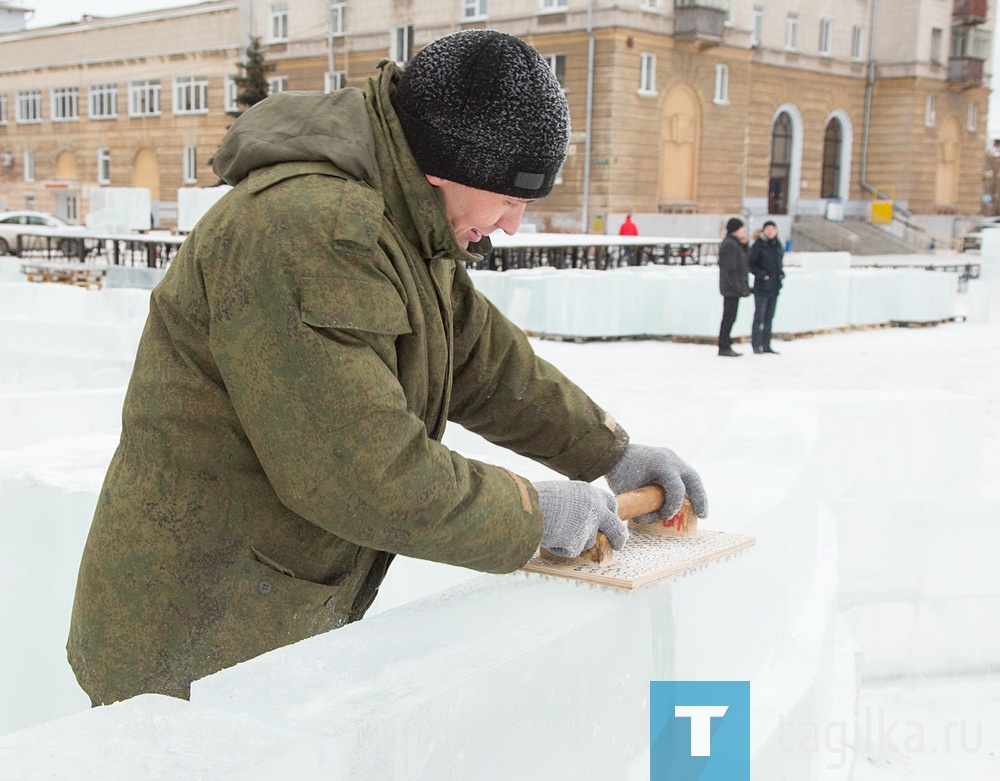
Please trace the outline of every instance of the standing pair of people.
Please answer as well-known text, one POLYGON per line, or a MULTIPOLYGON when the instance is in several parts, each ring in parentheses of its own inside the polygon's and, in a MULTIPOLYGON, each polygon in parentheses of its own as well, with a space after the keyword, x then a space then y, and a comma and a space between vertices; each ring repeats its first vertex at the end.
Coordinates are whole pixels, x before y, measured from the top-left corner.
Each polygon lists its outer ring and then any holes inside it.
POLYGON ((748 284, 748 275, 753 273, 755 308, 751 338, 754 354, 777 353, 771 346, 772 323, 783 278, 783 248, 777 236, 777 225, 771 220, 765 222, 760 235, 749 249, 746 228, 741 219, 731 217, 726 226, 727 235, 721 243, 719 252, 720 290, 724 300, 723 313, 718 343, 719 356, 737 357, 742 354, 732 349, 731 330, 737 316, 739 299, 750 295, 751 289, 748 284))

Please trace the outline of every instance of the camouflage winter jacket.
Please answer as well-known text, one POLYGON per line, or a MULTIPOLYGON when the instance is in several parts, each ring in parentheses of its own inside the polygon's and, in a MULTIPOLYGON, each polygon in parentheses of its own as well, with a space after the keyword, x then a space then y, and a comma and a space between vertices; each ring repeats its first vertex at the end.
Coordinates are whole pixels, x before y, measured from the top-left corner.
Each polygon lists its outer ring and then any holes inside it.
POLYGON ((394 553, 502 574, 524 565, 539 544, 543 522, 533 486, 506 470, 466 458, 440 444, 448 419, 573 478, 595 480, 613 465, 628 442, 625 433, 577 387, 533 353, 524 335, 475 290, 462 263, 472 257, 458 245, 444 213, 409 152, 388 98, 398 71, 391 63, 361 91, 276 94, 237 119, 216 156, 216 170, 235 187, 203 217, 154 291, 124 406, 121 440, 105 478, 81 565, 68 644, 69 658, 83 689, 104 704, 148 691, 187 697, 191 681, 248 658, 360 618, 371 603, 394 553))

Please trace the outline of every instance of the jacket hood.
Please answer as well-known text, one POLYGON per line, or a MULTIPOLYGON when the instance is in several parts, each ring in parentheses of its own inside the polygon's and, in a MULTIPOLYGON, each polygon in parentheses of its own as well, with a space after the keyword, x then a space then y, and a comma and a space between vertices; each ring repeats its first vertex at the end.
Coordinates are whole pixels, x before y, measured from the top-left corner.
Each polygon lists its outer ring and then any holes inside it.
POLYGON ((248 176, 253 170, 284 162, 327 162, 356 179, 378 187, 378 168, 375 156, 373 136, 362 91, 349 88, 331 93, 292 91, 277 93, 250 108, 235 121, 224 138, 214 159, 213 168, 217 175, 230 185, 234 185, 248 176))

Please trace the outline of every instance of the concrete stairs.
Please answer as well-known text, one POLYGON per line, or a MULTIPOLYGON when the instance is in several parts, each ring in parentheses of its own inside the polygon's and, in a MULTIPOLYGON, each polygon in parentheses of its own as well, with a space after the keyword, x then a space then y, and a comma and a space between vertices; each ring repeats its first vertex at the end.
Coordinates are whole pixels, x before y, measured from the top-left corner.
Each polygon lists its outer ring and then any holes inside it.
POLYGON ((848 218, 841 222, 830 221, 821 216, 803 215, 795 217, 791 232, 792 248, 796 251, 847 251, 854 255, 890 255, 918 253, 920 249, 880 228, 870 224, 863 220, 848 218))

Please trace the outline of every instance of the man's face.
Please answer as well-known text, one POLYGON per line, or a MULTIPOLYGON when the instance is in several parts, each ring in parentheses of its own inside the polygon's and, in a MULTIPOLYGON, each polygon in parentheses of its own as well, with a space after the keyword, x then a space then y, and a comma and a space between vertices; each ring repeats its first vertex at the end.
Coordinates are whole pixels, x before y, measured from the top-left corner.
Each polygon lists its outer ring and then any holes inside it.
POLYGON ((766 238, 770 240, 775 238, 777 234, 777 227, 774 225, 768 225, 763 228, 763 233, 766 238))
POLYGON ((473 188, 432 175, 426 175, 427 180, 434 188, 460 245, 465 248, 500 228, 509 235, 516 233, 529 200, 489 192, 473 188))

